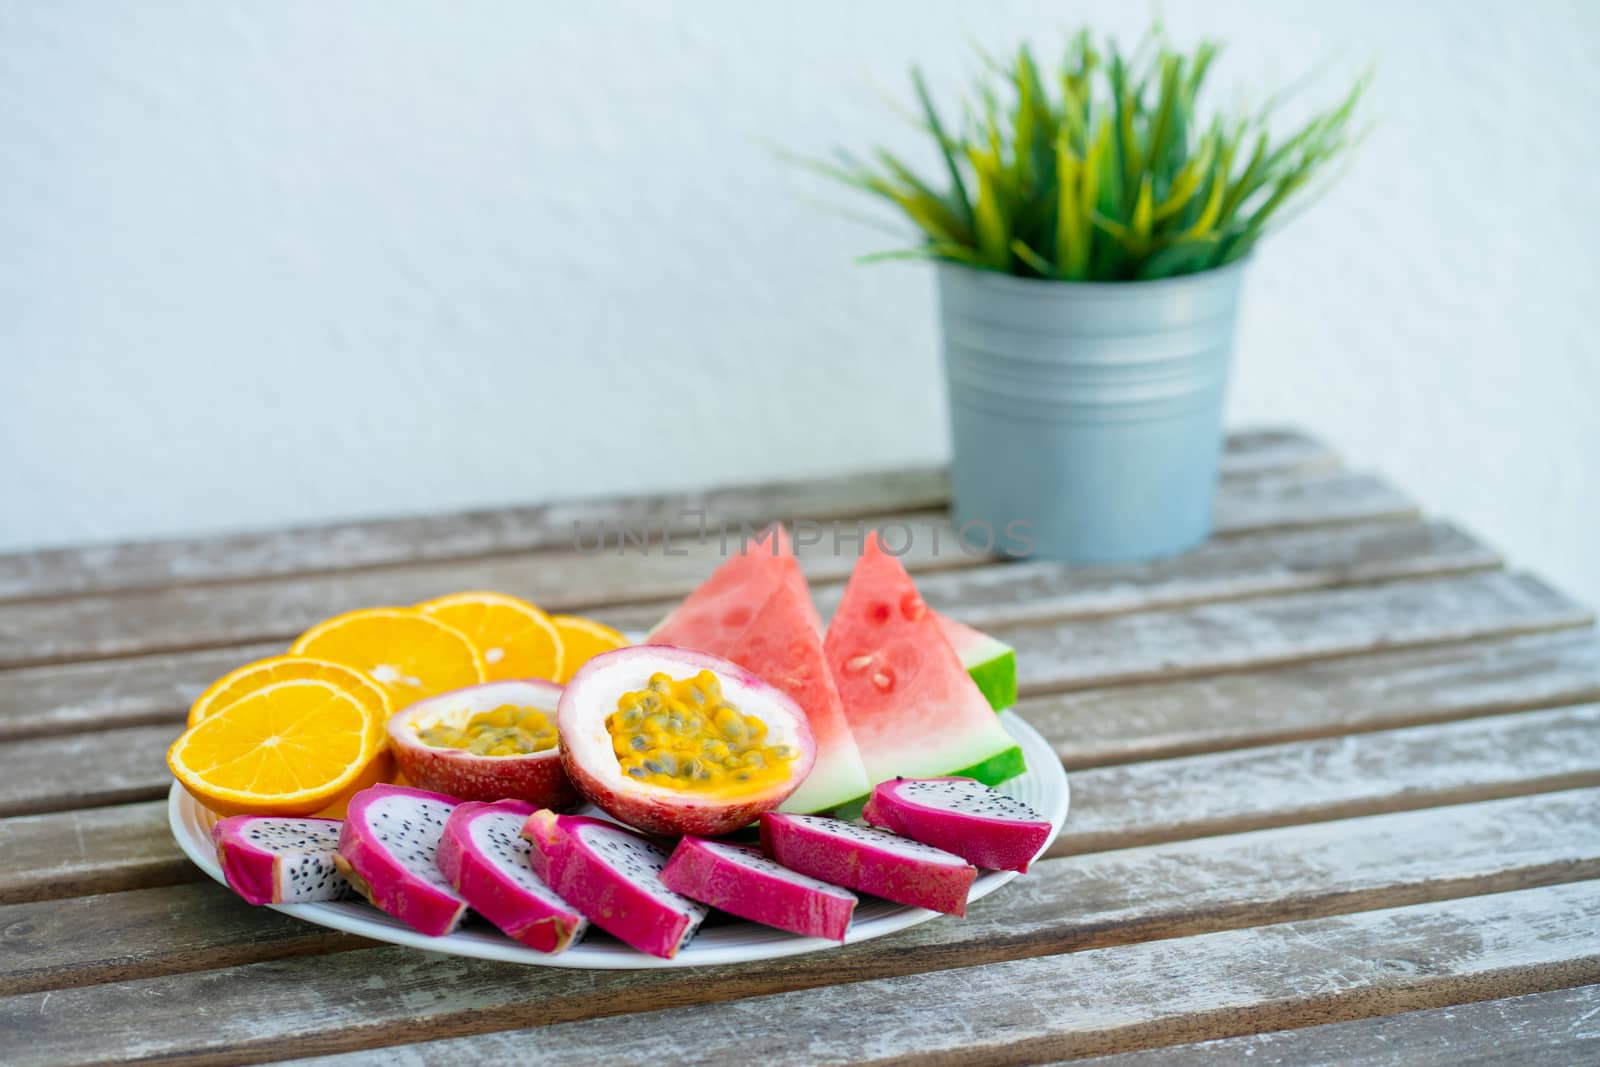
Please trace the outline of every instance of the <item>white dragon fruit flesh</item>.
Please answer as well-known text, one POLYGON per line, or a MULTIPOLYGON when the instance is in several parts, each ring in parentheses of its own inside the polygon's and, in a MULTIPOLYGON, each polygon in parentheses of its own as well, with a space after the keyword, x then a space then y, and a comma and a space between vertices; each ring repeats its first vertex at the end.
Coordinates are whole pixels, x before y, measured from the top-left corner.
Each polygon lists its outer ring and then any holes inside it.
POLYGON ((762 815, 760 831, 764 853, 785 867, 821 880, 899 903, 955 915, 964 915, 969 891, 976 877, 977 869, 955 854, 878 829, 830 817, 771 813, 762 815))
POLYGON ((753 846, 686 836, 679 842, 660 878, 669 889, 739 917, 804 936, 843 941, 858 899, 852 892, 782 866, 753 846))
POLYGON ((529 865, 531 843, 518 834, 535 807, 520 800, 503 800, 493 803, 464 802, 455 808, 446 822, 436 856, 439 870, 474 910, 513 939, 536 950, 549 953, 562 951, 583 936, 588 921, 547 886, 529 865))
POLYGON ((692 939, 708 912, 704 906, 666 887, 660 877, 668 856, 647 838, 602 819, 535 812, 524 831, 541 857, 549 886, 593 923, 637 950, 670 960, 692 939))
POLYGON ((948 777, 923 779, 894 779, 877 784, 864 808, 863 817, 872 824, 957 855, 980 867, 1025 872, 1051 835, 1052 825, 1026 803, 970 778, 948 777))
POLYGON ((335 859, 340 833, 339 820, 242 815, 219 819, 211 833, 227 884, 246 901, 255 905, 338 900, 352 892, 348 881, 336 868, 335 859))
POLYGON ((426 935, 440 936, 455 930, 468 910, 466 900, 450 885, 438 868, 436 855, 448 817, 459 803, 453 798, 419 789, 390 785, 377 785, 361 791, 350 800, 335 863, 357 891, 379 909, 426 935))

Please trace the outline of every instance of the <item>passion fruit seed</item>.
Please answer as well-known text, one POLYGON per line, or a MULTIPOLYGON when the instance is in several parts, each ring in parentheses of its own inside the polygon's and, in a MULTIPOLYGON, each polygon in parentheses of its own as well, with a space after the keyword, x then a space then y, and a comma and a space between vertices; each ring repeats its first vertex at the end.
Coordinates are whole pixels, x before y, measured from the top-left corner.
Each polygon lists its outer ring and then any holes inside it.
POLYGON ((645 689, 624 693, 606 723, 622 772, 633 779, 674 788, 709 791, 732 787, 744 789, 783 779, 796 753, 792 745, 765 746, 766 724, 758 717, 745 715, 724 697, 717 675, 704 669, 691 678, 677 681, 661 671, 651 676, 645 689))
POLYGON ((557 729, 546 714, 537 708, 505 704, 489 711, 477 713, 460 727, 444 723, 418 729, 418 738, 429 747, 462 749, 474 754, 490 756, 512 756, 536 753, 553 748, 557 742, 557 729))

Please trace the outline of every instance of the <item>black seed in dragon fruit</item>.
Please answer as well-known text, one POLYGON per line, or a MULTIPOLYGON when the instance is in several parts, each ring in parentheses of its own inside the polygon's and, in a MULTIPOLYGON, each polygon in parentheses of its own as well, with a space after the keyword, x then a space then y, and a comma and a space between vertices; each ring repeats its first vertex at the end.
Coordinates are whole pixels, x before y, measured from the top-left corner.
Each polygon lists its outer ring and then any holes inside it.
POLYGON ((912 839, 953 853, 980 867, 1023 872, 1044 847, 1052 830, 1051 824, 1026 803, 969 778, 945 777, 922 779, 897 778, 877 784, 862 813, 866 821, 912 839))
POLYGON ((351 886, 334 864, 341 826, 339 820, 242 815, 219 819, 211 833, 227 884, 250 904, 300 903, 336 900, 350 895, 351 886))

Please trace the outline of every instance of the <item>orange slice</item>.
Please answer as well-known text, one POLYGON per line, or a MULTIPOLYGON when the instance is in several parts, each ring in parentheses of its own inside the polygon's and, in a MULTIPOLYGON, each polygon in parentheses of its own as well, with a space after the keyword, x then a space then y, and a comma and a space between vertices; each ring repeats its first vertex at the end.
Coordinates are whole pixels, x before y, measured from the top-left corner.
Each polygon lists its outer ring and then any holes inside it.
POLYGON ((307 815, 326 807, 386 754, 371 743, 372 712, 355 696, 324 680, 300 679, 270 684, 211 714, 184 732, 168 751, 168 765, 175 777, 207 808, 225 814, 307 815))
POLYGON ((555 680, 565 684, 580 667, 597 654, 630 645, 629 640, 613 628, 584 617, 567 615, 555 615, 550 617, 560 637, 564 652, 561 676, 555 680))
POLYGON ((276 656, 250 663, 224 675, 207 688, 193 704, 189 712, 188 725, 192 726, 215 712, 260 689, 277 682, 310 679, 325 681, 347 692, 363 704, 372 713, 375 731, 374 746, 383 742, 385 725, 390 709, 388 696, 383 689, 355 670, 330 661, 290 656, 276 656))
POLYGON ((421 698, 485 681, 483 657, 469 639, 457 629, 411 608, 375 608, 353 611, 325 621, 302 634, 291 647, 290 655, 329 660, 357 671, 386 691, 392 711, 398 711, 421 698))
POLYGON ((533 678, 556 679, 560 677, 563 659, 563 643, 548 615, 535 605, 515 597, 492 592, 470 591, 437 598, 417 605, 417 609, 465 634, 482 654, 488 680, 533 678))

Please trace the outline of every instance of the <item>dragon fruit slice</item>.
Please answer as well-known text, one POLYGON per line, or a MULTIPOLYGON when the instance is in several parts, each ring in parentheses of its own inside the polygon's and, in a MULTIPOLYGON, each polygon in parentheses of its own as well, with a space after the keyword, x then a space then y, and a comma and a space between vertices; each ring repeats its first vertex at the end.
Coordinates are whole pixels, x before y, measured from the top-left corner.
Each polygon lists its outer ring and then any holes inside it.
POLYGON ((436 854, 438 869, 475 911, 516 941, 542 952, 560 952, 579 939, 587 929, 587 921, 543 882, 529 866, 530 843, 518 834, 534 807, 518 800, 504 800, 494 803, 463 802, 448 816, 436 854))
POLYGON ((340 821, 331 819, 274 817, 245 815, 223 818, 216 823, 211 834, 228 885, 246 901, 255 905, 338 900, 350 894, 350 885, 334 864, 340 833, 340 821))
POLYGON ((660 877, 668 856, 643 836, 604 820, 564 815, 546 819, 536 812, 534 848, 543 850, 550 888, 599 927, 638 950, 671 960, 692 938, 707 914, 707 908, 665 887, 660 877))
POLYGON ((843 940, 858 899, 852 892, 781 866, 755 847, 685 836, 672 854, 660 879, 669 889, 742 918, 804 936, 843 940))
POLYGON ((862 811, 866 821, 912 839, 951 852, 980 867, 1025 872, 1050 835, 1052 824, 1023 802, 969 778, 949 777, 924 779, 894 779, 877 784, 862 811))
POLYGON ((377 785, 361 791, 350 800, 335 862, 356 890, 376 907, 426 935, 439 936, 455 930, 467 911, 466 901, 451 887, 437 866, 436 854, 446 822, 458 803, 454 798, 411 787, 377 785))
POLYGON ((968 893, 978 871, 958 855, 872 827, 822 816, 769 813, 762 815, 760 828, 763 851, 784 867, 842 886, 900 903, 960 916, 965 914, 968 893))

